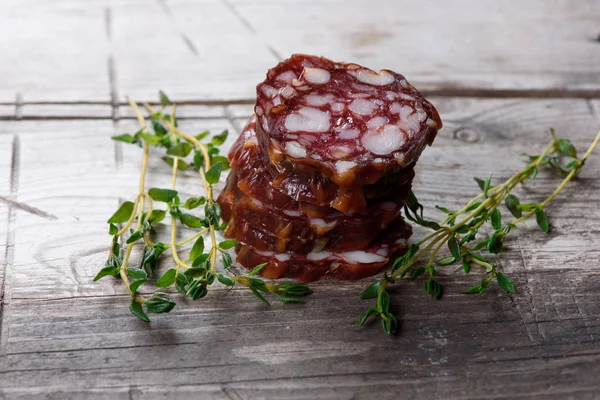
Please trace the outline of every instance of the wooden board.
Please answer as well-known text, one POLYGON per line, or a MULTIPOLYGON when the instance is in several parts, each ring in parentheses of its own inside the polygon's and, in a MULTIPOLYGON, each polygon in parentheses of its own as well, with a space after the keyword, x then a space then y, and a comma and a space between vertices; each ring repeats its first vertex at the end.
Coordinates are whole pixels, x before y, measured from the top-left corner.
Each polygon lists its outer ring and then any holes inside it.
POLYGON ((549 93, 558 96, 597 96, 600 90, 600 47, 598 26, 600 3, 595 0, 560 0, 549 3, 545 0, 488 2, 465 0, 430 2, 407 0, 376 0, 366 3, 360 0, 158 0, 153 2, 134 0, 73 1, 5 0, 0 18, 0 38, 11 38, 0 42, 0 75, 3 79, 0 102, 88 102, 116 103, 127 93, 141 100, 152 100, 158 87, 164 90, 177 100, 228 100, 251 99, 257 82, 262 81, 267 68, 293 53, 306 52, 398 71, 423 90, 441 93, 491 93, 518 94, 528 89, 530 95, 549 93))
MULTIPOLYGON (((546 235, 529 223, 515 233, 497 262, 515 281, 519 293, 508 296, 494 286, 486 296, 467 296, 458 294, 481 276, 475 271, 467 277, 454 267, 440 274, 446 297, 437 302, 427 297, 420 283, 401 282, 393 291, 394 309, 402 322, 399 336, 385 337, 378 323, 356 328, 357 316, 370 306, 357 296, 368 281, 351 283, 317 282, 306 305, 262 305, 246 291, 217 288, 207 298, 193 303, 176 296, 180 303, 170 314, 154 316, 150 326, 130 316, 123 288, 115 281, 90 282, 104 259, 108 243, 105 221, 121 200, 134 196, 141 150, 109 141, 109 135, 137 129, 132 119, 118 121, 77 119, 65 121, 0 121, 0 138, 11 143, 13 136, 19 139, 17 200, 28 209, 16 208, 12 239, 15 246, 6 280, 11 290, 6 294, 0 341, 0 393, 7 398, 29 398, 44 393, 66 398, 168 398, 175 395, 229 399, 286 398, 396 398, 398 394, 412 398, 512 398, 528 396, 550 398, 593 398, 598 391, 600 320, 600 275, 596 267, 600 259, 597 247, 600 158, 597 150, 579 179, 549 209, 553 231, 546 235)), ((492 173, 501 180, 522 165, 521 151, 538 151, 548 139, 547 129, 551 126, 581 147, 587 145, 600 127, 597 104, 588 100, 432 98, 446 123, 433 148, 427 149, 419 164, 414 190, 430 211, 435 203, 455 207, 478 191, 472 177, 492 173)), ((203 118, 181 120, 181 128, 190 132, 238 130, 251 109, 238 105, 198 111, 203 118)), ((560 181, 554 175, 545 173, 519 191, 531 201, 539 201, 560 181)), ((169 183, 169 172, 153 154, 148 186, 163 187, 169 183)), ((186 195, 200 192, 198 182, 191 173, 180 181, 186 195)))

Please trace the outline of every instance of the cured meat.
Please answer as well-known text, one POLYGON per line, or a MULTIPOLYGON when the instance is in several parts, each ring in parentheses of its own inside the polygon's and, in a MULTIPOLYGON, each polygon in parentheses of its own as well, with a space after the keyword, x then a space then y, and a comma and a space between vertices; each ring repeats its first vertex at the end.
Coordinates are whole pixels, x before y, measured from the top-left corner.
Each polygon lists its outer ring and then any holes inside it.
POLYGON ((324 218, 312 217, 300 211, 294 210, 284 210, 280 213, 266 205, 244 195, 238 189, 237 193, 229 193, 236 188, 227 187, 222 193, 220 200, 223 210, 223 217, 228 223, 225 237, 234 238, 259 250, 280 252, 291 251, 302 253, 325 250, 332 251, 359 249, 366 247, 380 232, 397 219, 404 202, 382 201, 372 207, 372 215, 365 214, 349 216, 333 211, 324 218))
POLYGON ((268 263, 261 271, 262 276, 273 279, 285 276, 294 278, 302 282, 308 282, 324 278, 331 279, 348 280, 359 279, 373 275, 389 262, 392 256, 405 251, 408 239, 412 232, 411 227, 401 220, 387 230, 382 232, 379 238, 366 249, 360 250, 337 252, 330 252, 324 251, 306 254, 267 252, 254 249, 250 246, 239 244, 235 247, 238 253, 238 262, 245 266, 253 266, 264 263, 268 263))
POLYGON ((383 176, 416 161, 425 145, 431 144, 442 124, 437 111, 402 75, 386 70, 376 72, 355 64, 336 63, 321 57, 302 55, 294 55, 267 72, 266 80, 257 86, 257 102, 254 110, 258 117, 257 136, 263 151, 280 172, 293 171, 297 164, 308 165, 318 170, 336 184, 343 187, 352 187, 375 183, 383 176))
POLYGON ((404 251, 412 231, 399 214, 409 195, 416 162, 425 146, 431 144, 442 124, 435 108, 399 74, 386 70, 377 72, 352 64, 336 63, 324 58, 295 54, 269 71, 265 81, 258 85, 255 113, 230 151, 228 157, 232 168, 225 187, 217 200, 222 209, 222 216, 227 225, 225 236, 236 239, 237 261, 248 269, 262 263, 268 264, 260 273, 269 278, 289 276, 305 282, 323 278, 357 279, 372 275, 389 262, 394 254, 404 251))
MULTIPOLYGON (((237 185, 247 195, 264 203, 268 203, 281 210, 286 210, 298 208, 305 209, 311 209, 312 216, 324 216, 332 213, 329 203, 337 197, 339 202, 344 202, 345 207, 335 207, 342 212, 353 213, 369 210, 369 199, 382 198, 392 200, 405 198, 414 175, 412 165, 396 173, 386 176, 375 184, 365 186, 357 190, 338 187, 319 174, 313 169, 307 169, 307 175, 294 174, 291 179, 285 179, 277 185, 267 171, 270 165, 261 158, 261 150, 256 139, 256 119, 254 115, 243 130, 241 135, 231 148, 229 158, 232 168, 232 173, 237 175, 237 185), (313 194, 317 194, 321 200, 317 199, 313 194), (296 195, 288 195, 291 191, 296 195)), ((285 176, 281 174, 280 179, 285 176)))

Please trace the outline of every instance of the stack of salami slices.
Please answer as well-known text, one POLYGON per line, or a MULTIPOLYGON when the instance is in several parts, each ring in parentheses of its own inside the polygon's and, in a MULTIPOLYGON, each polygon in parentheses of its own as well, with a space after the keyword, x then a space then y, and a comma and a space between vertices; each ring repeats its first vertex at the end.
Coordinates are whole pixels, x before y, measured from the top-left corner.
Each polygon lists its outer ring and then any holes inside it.
POLYGON ((372 275, 389 262, 391 257, 405 249, 412 231, 399 214, 410 192, 414 166, 424 147, 431 144, 442 124, 437 111, 402 75, 385 70, 378 73, 355 64, 336 63, 321 57, 295 55, 268 71, 266 80, 258 85, 255 112, 228 155, 232 169, 225 188, 217 200, 221 206, 223 218, 227 223, 226 236, 237 239, 237 261, 248 269, 262 263, 269 263, 260 273, 269 278, 289 276, 305 282, 323 278, 357 279, 372 275))

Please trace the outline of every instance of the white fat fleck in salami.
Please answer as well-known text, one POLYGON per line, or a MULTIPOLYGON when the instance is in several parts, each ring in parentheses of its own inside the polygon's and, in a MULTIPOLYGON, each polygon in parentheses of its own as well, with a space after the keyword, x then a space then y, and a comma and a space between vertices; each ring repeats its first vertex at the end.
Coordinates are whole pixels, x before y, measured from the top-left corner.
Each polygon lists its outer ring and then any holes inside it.
POLYGON ((342 259, 348 262, 353 263, 358 263, 365 264, 381 262, 385 261, 386 257, 374 253, 370 253, 363 251, 350 251, 344 252, 339 254, 342 259))
POLYGON ((351 161, 347 161, 339 160, 341 161, 337 161, 335 165, 336 167, 337 172, 341 174, 357 166, 357 163, 351 161))
POLYGON ((336 226, 337 225, 337 221, 326 222, 324 219, 320 218, 310 218, 309 220, 311 224, 319 228, 332 228, 336 226))
POLYGON ((291 97, 295 94, 295 90, 290 86, 285 86, 280 92, 283 97, 287 99, 291 97))
POLYGON ((300 217, 302 215, 300 211, 293 210, 289 210, 285 209, 287 210, 283 210, 283 213, 289 216, 294 217, 300 217))
POLYGON ((374 103, 368 100, 362 99, 356 99, 347 107, 353 112, 360 115, 368 115, 372 114, 377 107, 374 103))
POLYGON ((307 254, 307 259, 312 261, 316 261, 325 259, 331 256, 333 254, 331 253, 326 251, 322 251, 320 252, 311 252, 307 254))
POLYGON ((328 104, 333 101, 334 97, 331 95, 326 95, 310 94, 305 96, 306 103, 309 105, 314 106, 322 106, 328 104))
POLYGON ((281 104, 281 97, 279 96, 277 96, 273 98, 273 105, 276 106, 280 104, 281 104))
POLYGON ((305 158, 307 154, 306 149, 301 145, 297 142, 291 141, 292 142, 287 142, 285 146, 285 150, 288 155, 295 158, 305 158))
POLYGON ((345 129, 341 130, 338 136, 339 138, 344 139, 354 139, 358 137, 360 133, 360 130, 356 128, 352 128, 350 129, 345 129))
POLYGON ((392 91, 387 91, 386 94, 387 99, 391 101, 396 99, 398 98, 398 94, 392 91))
POLYGON ((291 257, 290 256, 289 254, 283 253, 278 253, 274 255, 274 258, 281 262, 289 261, 291 257))
POLYGON ((351 153, 352 151, 349 147, 345 146, 332 146, 329 150, 329 154, 331 155, 333 159, 340 159, 345 157, 351 153))
POLYGON ((388 123, 388 118, 381 116, 377 116, 367 121, 366 125, 369 129, 374 130, 376 130, 382 126, 388 123))
POLYGON ((406 132, 412 134, 408 136, 412 136, 415 133, 419 131, 420 127, 420 123, 418 115, 416 113, 410 115, 405 118, 401 118, 396 125, 406 132))
POLYGON ((425 121, 427 118, 427 114, 423 108, 419 106, 415 108, 418 116, 418 120, 421 122, 425 121))
POLYGON ((290 83, 291 82, 295 79, 297 79, 297 78, 296 74, 292 71, 288 71, 290 70, 286 71, 277 76, 276 80, 281 81, 286 83, 290 83))
POLYGON ((399 95, 402 99, 410 101, 415 101, 416 99, 414 97, 404 93, 399 93, 399 95))
POLYGON ((295 78, 296 79, 293 79, 291 83, 293 84, 291 85, 298 87, 298 86, 302 86, 303 84, 304 83, 299 80, 295 78))
POLYGON ((364 69, 360 69, 358 70, 346 71, 350 74, 357 78, 361 82, 376 86, 383 86, 388 85, 394 82, 394 76, 387 71, 383 70, 378 73, 370 70, 364 69))
POLYGON ((379 131, 368 131, 362 138, 362 145, 369 151, 374 154, 381 155, 388 155, 403 146, 405 142, 405 137, 398 127, 394 125, 386 125, 379 131))
POLYGON ((267 85, 263 85, 262 88, 263 93, 268 97, 271 98, 277 95, 277 90, 271 86, 267 85))
POLYGON ((264 113, 264 111, 262 107, 258 106, 256 106, 255 111, 258 116, 262 116, 264 113))
POLYGON ((332 112, 337 113, 344 111, 345 107, 345 105, 344 103, 336 102, 332 104, 331 107, 332 112))
POLYGON ((379 249, 376 253, 381 256, 386 257, 387 257, 388 251, 384 248, 380 248, 382 249, 379 249))
POLYGON ((298 114, 290 114, 285 117, 285 128, 292 132, 304 131, 309 132, 325 132, 329 130, 331 125, 331 119, 329 111, 322 111, 314 108, 304 107, 298 111, 298 114))
POLYGON ((314 68, 306 67, 304 69, 303 76, 305 80, 311 83, 316 84, 324 84, 330 81, 330 73, 326 70, 319 68, 314 68))

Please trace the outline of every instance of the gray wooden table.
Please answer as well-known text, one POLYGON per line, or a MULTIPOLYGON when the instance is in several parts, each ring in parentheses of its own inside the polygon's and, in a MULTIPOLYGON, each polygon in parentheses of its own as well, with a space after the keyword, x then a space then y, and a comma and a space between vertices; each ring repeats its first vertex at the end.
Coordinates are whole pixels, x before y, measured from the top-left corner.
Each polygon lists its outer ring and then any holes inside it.
MULTIPOLYGON (((109 240, 105 222, 121 199, 134 197, 141 152, 112 142, 109 136, 136 128, 131 112, 124 105, 125 94, 141 101, 153 100, 159 88, 180 104, 181 128, 192 131, 229 129, 236 133, 250 113, 254 88, 269 67, 294 52, 305 52, 402 72, 436 104, 445 123, 433 148, 426 150, 419 164, 414 189, 429 209, 438 203, 456 207, 477 191, 471 176, 506 178, 522 165, 521 151, 536 152, 547 142, 549 126, 581 147, 588 145, 600 127, 600 3, 596 0, 427 1, 269 0, 96 0, 4 0, 0 12, 0 382, 0 398, 205 398, 228 399, 283 398, 544 398, 598 399, 600 364, 600 161, 597 150, 581 175, 549 208, 553 231, 546 236, 529 223, 517 230, 497 262, 516 282, 518 293, 510 296, 493 287, 486 295, 473 297, 458 294, 479 279, 477 273, 466 276, 454 267, 441 274, 446 296, 439 302, 425 296, 420 284, 401 283, 393 291, 394 308, 402 322, 399 336, 386 337, 377 323, 358 329, 355 320, 369 305, 357 297, 365 282, 317 282, 307 305, 262 305, 244 290, 216 289, 197 303, 183 300, 169 315, 157 315, 149 325, 130 317, 124 288, 112 281, 90 282, 104 261, 109 240)), ((559 181, 550 174, 542 174, 537 181, 521 187, 520 193, 533 201, 541 200, 559 181)), ((154 161, 149 173, 149 187, 168 182, 170 173, 154 161)), ((182 180, 184 194, 198 193, 200 185, 191 176, 182 180)))

